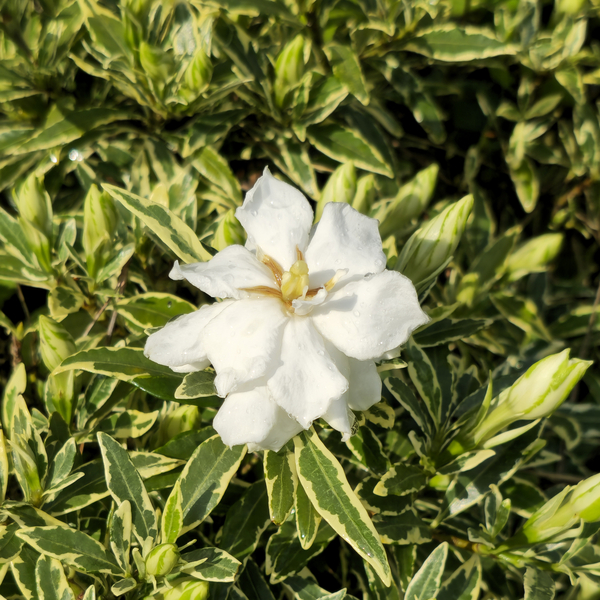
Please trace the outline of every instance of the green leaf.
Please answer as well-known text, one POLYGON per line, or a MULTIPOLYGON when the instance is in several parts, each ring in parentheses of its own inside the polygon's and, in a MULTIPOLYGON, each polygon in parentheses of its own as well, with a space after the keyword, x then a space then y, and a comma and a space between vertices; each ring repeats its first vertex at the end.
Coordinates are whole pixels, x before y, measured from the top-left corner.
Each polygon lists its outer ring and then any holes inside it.
POLYGON ((334 75, 347 89, 354 96, 364 105, 369 105, 369 95, 364 76, 362 72, 358 57, 349 45, 335 44, 328 44, 323 50, 327 56, 334 75))
POLYGON ((555 583, 550 573, 543 571, 539 571, 529 566, 526 571, 524 582, 525 594, 524 600, 553 600, 555 593, 555 583))
POLYGON ((384 583, 391 582, 391 575, 386 555, 378 535, 366 511, 348 483, 342 467, 321 441, 312 428, 309 432, 304 432, 294 438, 296 450, 296 465, 299 479, 310 500, 321 515, 338 534, 342 536, 365 560, 371 564, 384 583))
POLYGON ((162 543, 169 543, 174 544, 179 536, 183 527, 182 495, 180 485, 176 483, 167 499, 161 520, 161 535, 162 543))
POLYGON ((318 586, 314 580, 308 576, 304 577, 300 575, 287 577, 283 583, 284 587, 291 591, 297 600, 341 600, 346 597, 346 588, 332 594, 318 586))
POLYGON ((417 424, 426 435, 431 435, 433 428, 432 420, 427 411, 423 407, 423 403, 418 401, 411 389, 403 382, 399 378, 391 377, 385 380, 386 386, 402 406, 406 409, 417 424))
MULTIPOLYGON (((210 146, 206 146, 191 160, 191 164, 207 180, 221 189, 225 196, 230 202, 234 206, 241 204, 242 195, 239 183, 231 171, 225 159, 210 146)), ((200 260, 209 260, 210 257, 199 259, 200 260)))
POLYGON ((36 260, 28 242, 17 220, 8 214, 4 209, 0 207, 0 238, 5 244, 5 249, 18 260, 31 267, 35 267, 39 266, 36 260))
POLYGON ((381 442, 373 432, 370 427, 363 425, 357 431, 346 443, 356 458, 373 473, 381 475, 391 467, 389 459, 385 453, 381 442))
POLYGON ((77 452, 75 440, 71 437, 62 447, 55 456, 50 467, 48 477, 48 482, 45 488, 51 488, 59 483, 69 475, 73 466, 77 452))
POLYGON ((421 468, 413 465, 398 464, 393 467, 382 477, 380 482, 375 486, 374 491, 375 495, 386 496, 390 494, 401 496, 420 491, 426 486, 428 477, 421 468))
POLYGON ((419 330, 413 337, 416 343, 421 347, 433 347, 467 338, 490 325, 492 321, 488 319, 467 319, 443 319, 427 325, 419 330))
POLYGON ((117 312, 126 319, 143 329, 164 326, 171 319, 179 315, 193 312, 196 308, 194 305, 173 295, 164 293, 147 293, 120 300, 117 304, 117 312))
POLYGON ((236 446, 231 449, 224 445, 219 436, 213 436, 202 443, 196 450, 186 465, 178 481, 181 489, 184 524, 184 532, 193 529, 205 519, 220 501, 231 479, 236 472, 246 452, 246 446, 236 446))
POLYGON ((482 578, 481 562, 478 555, 474 555, 462 565, 444 582, 439 591, 437 596, 437 600, 477 600, 480 595, 480 590, 482 578))
POLYGON ((124 410, 126 411, 112 413, 109 417, 100 422, 97 427, 97 430, 118 439, 136 438, 140 437, 149 431, 156 421, 160 411, 155 411, 148 413, 142 412, 135 410, 124 410))
POLYGON ((306 550, 310 548, 318 532, 318 528, 321 521, 321 517, 314 507, 307 495, 302 485, 298 485, 296 490, 295 509, 296 525, 298 534, 298 538, 302 547, 306 550))
POLYGON ((182 382, 176 390, 175 395, 175 400, 184 400, 208 397, 213 397, 217 394, 214 384, 215 375, 214 371, 199 371, 186 374, 182 382))
POLYGON ((265 481, 267 489, 270 518, 276 525, 280 525, 286 520, 294 506, 294 501, 298 482, 294 457, 294 453, 285 446, 281 451, 275 452, 267 450, 264 453, 264 469, 265 481))
POLYGON ((122 381, 131 382, 136 379, 150 376, 172 378, 180 381, 181 377, 167 367, 158 364, 145 357, 142 349, 126 347, 117 348, 111 347, 102 347, 81 351, 65 359, 53 373, 58 373, 75 369, 114 377, 122 381))
POLYGON ((129 501, 131 505, 133 531, 141 545, 148 538, 155 540, 157 536, 157 528, 156 515, 149 497, 146 491, 141 478, 126 450, 108 435, 100 432, 98 438, 103 459, 108 490, 119 507, 125 501, 129 501))
POLYGON ((187 263, 210 260, 212 256, 198 239, 195 233, 178 217, 167 208, 162 205, 142 198, 136 195, 108 184, 104 184, 103 188, 136 216, 165 244, 173 251, 178 258, 187 263))
POLYGON ((239 586, 249 600, 276 600, 268 585, 264 579, 256 563, 250 558, 246 563, 245 567, 239 578, 238 583, 239 586))
POLYGON ((453 62, 463 62, 499 56, 516 54, 517 46, 506 44, 497 40, 491 31, 469 26, 458 28, 450 23, 439 26, 435 26, 427 30, 419 32, 404 45, 405 49, 440 61, 453 62))
POLYGON ((367 477, 360 482, 354 490, 364 506, 370 513, 379 514, 386 516, 396 516, 405 512, 412 506, 412 498, 408 497, 388 496, 382 496, 374 494, 374 488, 380 483, 377 477, 367 477))
POLYGON ((228 511, 226 517, 221 538, 220 546, 237 559, 242 560, 253 553, 257 546, 261 535, 270 523, 267 501, 266 487, 263 481, 257 481, 246 490, 239 501, 234 504, 228 511))
POLYGON ((37 595, 37 589, 35 573, 36 564, 40 554, 28 546, 24 546, 21 551, 18 557, 11 561, 11 571, 22 597, 26 600, 38 600, 37 595))
POLYGON ((111 587, 111 592, 117 597, 126 593, 136 588, 139 584, 134 578, 128 577, 129 578, 122 579, 116 583, 111 587))
POLYGON ((37 562, 35 571, 36 575, 37 592, 39 600, 75 600, 75 597, 66 578, 63 567, 59 561, 49 556, 41 555, 37 562))
POLYGON ((445 541, 435 549, 426 560, 414 576, 409 585, 405 595, 405 600, 428 600, 436 597, 439 591, 448 553, 448 545, 445 541))
POLYGON ((65 526, 45 526, 41 527, 32 527, 21 529, 17 535, 39 552, 61 561, 85 573, 105 573, 113 575, 121 575, 122 571, 113 556, 98 542, 83 532, 71 529, 65 526))
POLYGON ((375 153, 371 147, 352 130, 339 125, 332 124, 309 127, 307 131, 307 135, 311 143, 320 151, 327 156, 341 163, 353 161, 356 167, 391 178, 393 177, 393 172, 390 166, 384 163, 375 153))
POLYGON ((271 576, 270 583, 275 584, 283 580, 287 577, 299 573, 308 563, 311 559, 323 552, 330 542, 336 537, 336 533, 326 522, 322 521, 315 539, 310 549, 304 550, 300 544, 294 519, 289 519, 280 527, 279 531, 270 537, 266 549, 266 573, 271 576))
POLYGON ((131 508, 130 502, 126 500, 114 511, 110 525, 109 532, 109 539, 110 547, 121 568, 127 573, 130 572, 129 563, 129 557, 131 542, 132 521, 131 508))
POLYGON ((396 516, 375 515, 373 521, 383 543, 388 544, 401 545, 422 544, 431 541, 431 528, 412 510, 408 510, 396 516))
POLYGON ((206 581, 221 582, 233 582, 242 563, 223 550, 216 548, 202 548, 182 555, 182 559, 189 563, 199 563, 190 568, 184 566, 182 569, 185 573, 206 581))

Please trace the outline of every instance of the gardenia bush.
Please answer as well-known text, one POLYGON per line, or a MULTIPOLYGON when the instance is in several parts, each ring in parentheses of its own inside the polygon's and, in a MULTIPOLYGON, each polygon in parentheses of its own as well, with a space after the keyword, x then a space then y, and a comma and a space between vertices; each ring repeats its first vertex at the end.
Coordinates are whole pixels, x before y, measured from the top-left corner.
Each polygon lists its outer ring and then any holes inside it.
POLYGON ((0 410, 0 598, 35 600, 302 600, 360 598, 379 600, 590 600, 600 597, 600 490, 598 448, 600 441, 600 158, 598 0, 466 2, 455 1, 281 0, 164 3, 151 0, 11 0, 0 4, 0 379, 3 389, 0 410))

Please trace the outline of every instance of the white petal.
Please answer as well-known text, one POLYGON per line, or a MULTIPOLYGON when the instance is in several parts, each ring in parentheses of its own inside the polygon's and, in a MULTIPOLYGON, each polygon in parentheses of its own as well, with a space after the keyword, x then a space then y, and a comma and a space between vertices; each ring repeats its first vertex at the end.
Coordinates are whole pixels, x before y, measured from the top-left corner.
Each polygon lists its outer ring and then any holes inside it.
POLYGON ((309 314, 315 307, 323 303, 327 297, 328 293, 325 288, 321 288, 314 297, 307 299, 296 299, 292 301, 292 305, 295 314, 301 316, 309 314))
POLYGON ((274 370, 274 362, 279 360, 280 349, 284 325, 289 318, 281 301, 274 298, 254 298, 234 302, 205 328, 201 336, 202 345, 206 348, 208 357, 214 367, 217 374, 215 384, 218 394, 223 397, 234 390, 237 386, 263 376, 269 367, 274 370))
POLYGON ((246 247, 251 250, 256 250, 258 246, 267 255, 276 260, 286 272, 297 259, 296 246, 302 251, 306 249, 309 233, 313 219, 313 212, 307 200, 299 190, 273 177, 267 168, 251 190, 247 193, 243 205, 236 210, 236 216, 248 234, 246 247))
POLYGON ((311 288, 322 286, 333 277, 338 269, 349 269, 343 281, 370 273, 379 273, 385 269, 386 257, 382 250, 382 244, 377 220, 365 216, 345 203, 329 203, 325 205, 322 217, 315 229, 308 246, 305 258, 309 268, 311 288))
POLYGON ((251 450, 267 449, 277 451, 290 439, 302 430, 299 423, 287 415, 285 411, 278 406, 270 396, 266 387, 262 386, 248 391, 230 394, 224 402, 213 421, 213 425, 226 445, 231 446, 242 444, 248 444, 251 450))
POLYGON ((234 245, 227 247, 216 255, 209 261, 180 266, 177 260, 170 274, 171 278, 177 280, 185 279, 205 293, 213 297, 241 299, 251 295, 243 289, 263 286, 278 289, 271 271, 263 264, 248 250, 242 246, 234 245))
POLYGON ((397 272, 387 270, 377 275, 366 277, 359 281, 349 283, 329 295, 326 302, 312 311, 310 318, 320 333, 346 355, 359 360, 371 360, 406 342, 413 330, 429 321, 419 305, 416 290, 409 279, 397 272))
POLYGON ((314 329, 309 318, 292 316, 284 329, 281 356, 281 365, 268 382, 269 389, 276 402, 305 428, 309 427, 313 420, 323 415, 328 409, 332 401, 340 397, 348 387, 348 382, 341 374, 325 349, 322 338, 314 329))
MULTIPOLYGON (((381 400, 382 381, 373 360, 361 361, 347 356, 341 352, 328 340, 324 340, 326 349, 339 370, 349 383, 349 388, 341 398, 351 410, 364 411, 381 400)), ((336 427, 330 422, 333 427, 341 431, 336 427)))
POLYGON ((150 335, 146 342, 144 352, 145 356, 156 363, 167 366, 177 372, 191 372, 205 369, 209 364, 204 347, 199 340, 203 330, 212 320, 233 303, 232 300, 203 306, 198 311, 183 315, 165 325, 162 329, 150 335))
POLYGON ((342 433, 342 441, 346 441, 351 437, 355 416, 349 408, 343 394, 340 399, 334 400, 327 411, 321 417, 334 429, 342 433))

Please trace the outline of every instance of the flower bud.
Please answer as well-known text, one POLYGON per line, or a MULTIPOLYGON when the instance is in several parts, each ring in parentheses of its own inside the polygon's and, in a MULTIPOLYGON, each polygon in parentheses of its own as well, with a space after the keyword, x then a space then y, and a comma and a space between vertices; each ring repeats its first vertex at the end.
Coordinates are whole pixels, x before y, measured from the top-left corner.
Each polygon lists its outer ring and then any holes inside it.
POLYGON ((235 244, 243 245, 245 241, 245 236, 243 228, 235 216, 235 210, 231 209, 221 218, 218 225, 211 244, 213 248, 219 251, 223 250, 226 247, 235 244))
POLYGON ((356 195, 357 189, 357 180, 354 162, 350 161, 339 166, 329 178, 323 190, 315 211, 315 223, 320 220, 325 205, 330 202, 340 202, 351 203, 356 195))
POLYGON ((84 202, 84 215, 83 244, 86 254, 95 252, 98 247, 103 241, 112 240, 117 226, 118 214, 115 203, 111 196, 106 192, 100 192, 96 185, 91 185, 84 202))
POLYGON ((161 446, 179 434, 193 429, 200 425, 200 412, 198 406, 188 405, 181 405, 167 413, 161 422, 157 436, 157 445, 161 446))
POLYGON ((185 72, 184 79, 186 85, 194 99, 198 97, 201 93, 205 91, 209 85, 212 77, 213 67, 209 57, 202 48, 197 48, 196 52, 187 67, 185 72))
POLYGON ((175 566, 179 560, 180 554, 176 545, 169 543, 161 544, 152 549, 146 558, 145 565, 147 575, 160 576, 164 576, 169 574, 175 566))
POLYGON ((21 217, 33 225, 40 232, 50 239, 52 236, 52 206, 50 198, 43 185, 43 180, 33 173, 17 187, 14 195, 14 199, 21 217))
POLYGON ((205 581, 186 581, 166 591, 163 596, 164 600, 181 600, 183 597, 186 600, 207 600, 209 593, 209 584, 205 581))
POLYGON ((39 319, 38 329, 40 337, 40 348, 43 362, 50 371, 54 371, 63 360, 75 353, 76 349, 75 343, 67 330, 61 325, 50 318, 42 315, 39 319))
POLYGON ((470 435, 476 445, 480 445, 510 424, 519 420, 535 420, 548 416, 561 405, 577 382, 581 379, 591 362, 578 359, 569 359, 569 349, 560 353, 549 356, 537 362, 509 388, 503 391, 481 424, 470 435))
POLYGON ((363 214, 368 215, 374 198, 376 193, 375 184, 375 178, 373 174, 363 176, 359 179, 356 188, 356 192, 352 201, 352 207, 363 214))
POLYGON ((417 284, 424 281, 442 267, 453 254, 460 240, 473 205, 473 196, 469 195, 461 200, 452 204, 413 234, 406 243, 399 256, 395 268, 417 284))
POLYGON ((380 231, 383 238, 400 230, 405 227, 425 210, 432 198, 435 190, 439 168, 438 164, 433 164, 414 175, 412 179, 402 186, 396 195, 386 207, 381 215, 375 215, 380 221, 380 231))
POLYGON ((165 51, 158 47, 152 46, 143 41, 139 44, 139 56, 141 65, 144 71, 151 80, 163 87, 172 71, 172 67, 170 58, 165 51))
POLYGON ((535 272, 542 272, 546 270, 547 266, 557 255, 561 248, 563 240, 563 235, 559 233, 550 233, 533 238, 525 243, 511 255, 507 263, 507 272, 511 281, 514 281, 527 274, 535 272))
POLYGON ((578 524, 580 520, 587 522, 594 522, 600 520, 600 473, 578 483, 574 488, 567 487, 559 494, 553 498, 532 515, 524 525, 520 535, 514 537, 518 540, 524 538, 530 543, 536 543, 547 540, 578 524))
POLYGON ((300 34, 287 44, 278 56, 275 66, 275 95, 276 103, 279 107, 283 107, 286 95, 288 91, 299 83, 304 73, 305 40, 300 34))

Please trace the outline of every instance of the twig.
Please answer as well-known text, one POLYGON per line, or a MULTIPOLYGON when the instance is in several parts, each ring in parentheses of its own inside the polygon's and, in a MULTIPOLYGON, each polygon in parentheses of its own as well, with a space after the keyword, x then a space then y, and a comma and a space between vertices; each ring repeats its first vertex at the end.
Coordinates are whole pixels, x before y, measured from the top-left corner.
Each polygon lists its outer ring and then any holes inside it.
MULTIPOLYGON (((127 280, 128 272, 129 260, 123 268, 119 277, 119 279, 114 300, 117 301, 119 297, 122 293, 124 287, 127 280)), ((117 313, 116 307, 114 307, 109 324, 107 331, 107 345, 110 345, 114 328, 116 323, 117 313)))
POLYGON ((583 476, 574 475, 559 473, 555 473, 538 470, 528 470, 527 473, 539 477, 552 481, 570 484, 576 484, 585 479, 583 476))
POLYGON ((109 304, 110 300, 109 298, 104 304, 97 312, 92 321, 84 331, 82 335, 82 337, 84 337, 88 335, 93 327, 97 322, 100 317, 106 309, 109 304))
POLYGON ((23 311, 27 321, 30 321, 30 314, 24 297, 22 292, 21 287, 18 283, 16 286, 17 295, 21 304, 23 311))

